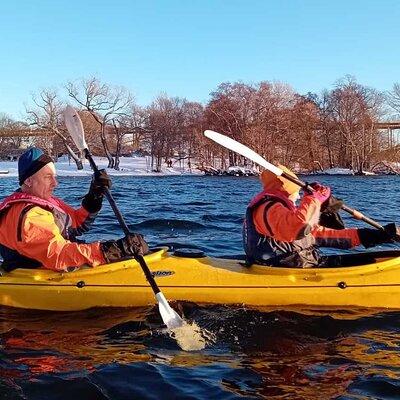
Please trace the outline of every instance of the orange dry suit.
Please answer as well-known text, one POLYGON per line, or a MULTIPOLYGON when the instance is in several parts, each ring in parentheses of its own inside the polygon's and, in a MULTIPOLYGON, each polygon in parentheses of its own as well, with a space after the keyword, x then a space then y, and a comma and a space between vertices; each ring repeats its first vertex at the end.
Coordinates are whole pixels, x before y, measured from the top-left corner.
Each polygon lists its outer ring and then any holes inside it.
POLYGON ((326 228, 318 225, 321 204, 314 196, 303 196, 300 204, 297 208, 284 193, 280 191, 265 190, 253 198, 247 209, 243 229, 243 237, 244 247, 248 262, 268 265, 294 267, 317 267, 320 260, 320 254, 317 247, 332 247, 348 249, 361 244, 357 229, 348 229, 338 230, 326 228))
POLYGON ((100 247, 100 243, 96 242, 87 244, 77 241, 76 237, 87 231, 98 213, 90 213, 83 207, 74 209, 56 197, 51 197, 49 201, 18 191, 5 199, 0 205, 0 254, 4 260, 2 267, 8 271, 18 268, 36 268, 41 267, 58 271, 68 270, 68 267, 74 267, 86 264, 93 266, 106 263, 100 247))

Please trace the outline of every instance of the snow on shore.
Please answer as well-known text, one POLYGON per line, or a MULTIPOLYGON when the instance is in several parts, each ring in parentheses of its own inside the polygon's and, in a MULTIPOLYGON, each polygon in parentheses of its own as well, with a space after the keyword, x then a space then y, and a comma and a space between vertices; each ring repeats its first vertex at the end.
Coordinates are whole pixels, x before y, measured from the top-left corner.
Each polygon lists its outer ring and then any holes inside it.
MULTIPOLYGON (((318 171, 317 174, 326 175, 355 175, 354 171, 350 169, 335 167, 337 168, 333 168, 322 170, 323 171, 318 171)), ((364 171, 364 175, 376 175, 375 173, 367 171, 364 171)))
MULTIPOLYGON (((107 169, 108 174, 114 176, 135 176, 144 175, 148 176, 183 175, 188 175, 192 174, 198 175, 203 173, 197 169, 193 168, 190 170, 187 165, 180 165, 179 162, 175 163, 172 167, 162 166, 162 172, 157 172, 151 171, 150 157, 120 157, 120 170, 107 169)), ((56 163, 55 162, 58 176, 82 176, 91 175, 92 173, 90 166, 87 160, 83 160, 83 170, 77 170, 76 165, 73 160, 69 161, 67 157, 60 157, 56 163)), ((17 161, 0 161, 0 177, 18 177, 18 168, 17 161)), ((105 157, 94 157, 95 162, 99 168, 106 168, 109 160, 105 157)))
MULTIPOLYGON (((195 168, 189 169, 187 163, 182 163, 176 162, 170 167, 163 163, 161 172, 156 172, 151 170, 150 157, 120 157, 120 170, 107 169, 108 174, 112 176, 141 176, 139 175, 152 176, 181 175, 202 175, 205 173, 195 168)), ((56 163, 57 173, 60 176, 84 176, 93 174, 87 160, 83 160, 83 170, 77 170, 76 165, 73 160, 69 160, 67 156, 59 157, 56 163)), ((17 161, 0 161, 0 178, 9 177, 18 177, 18 170, 17 161)), ((332 168, 317 172, 317 175, 354 175, 354 171, 349 169, 341 168, 332 168)), ((255 171, 242 167, 231 167, 227 170, 233 175, 232 172, 239 170, 243 173, 239 175, 253 175, 255 171)), ((99 168, 106 168, 109 160, 105 157, 93 157, 99 168)), ((365 172, 365 175, 376 175, 371 172, 365 172)))
POLYGON ((332 168, 321 171, 321 173, 329 175, 354 175, 354 173, 352 170, 343 168, 332 168))

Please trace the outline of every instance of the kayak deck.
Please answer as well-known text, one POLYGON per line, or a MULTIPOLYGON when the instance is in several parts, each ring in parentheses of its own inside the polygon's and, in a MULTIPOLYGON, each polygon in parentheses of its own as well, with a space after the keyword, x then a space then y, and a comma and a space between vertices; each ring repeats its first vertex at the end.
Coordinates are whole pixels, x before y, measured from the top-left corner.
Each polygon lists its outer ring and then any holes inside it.
MULTIPOLYGON (((376 253, 375 262, 366 265, 334 268, 314 268, 310 269, 282 268, 254 265, 246 268, 240 260, 235 260, 206 257, 185 257, 171 255, 164 247, 144 257, 161 290, 169 301, 189 301, 199 303, 232 304, 244 304, 254 306, 291 306, 296 305, 342 307, 400 308, 400 256, 393 256, 394 252, 376 253)), ((145 306, 155 303, 154 295, 138 263, 134 259, 90 268, 84 268, 72 272, 62 273, 41 269, 18 269, 0 276, 0 305, 33 309, 68 311, 85 309, 93 307, 126 307, 145 306)))

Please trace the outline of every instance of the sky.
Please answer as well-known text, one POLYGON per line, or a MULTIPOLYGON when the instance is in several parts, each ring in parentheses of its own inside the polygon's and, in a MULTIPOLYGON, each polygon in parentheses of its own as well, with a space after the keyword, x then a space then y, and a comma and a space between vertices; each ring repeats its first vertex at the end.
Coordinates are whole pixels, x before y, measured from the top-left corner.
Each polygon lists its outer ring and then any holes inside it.
POLYGON ((346 75, 354 75, 359 83, 381 90, 390 90, 395 82, 400 82, 400 0, 334 0, 273 0, 180 1, 88 0, 3 0, 0 11, 0 112, 16 119, 25 119, 25 107, 32 104, 32 96, 44 89, 59 89, 61 95, 64 83, 95 77, 106 84, 126 87, 134 96, 138 105, 147 106, 161 93, 207 104, 211 93, 223 82, 243 82, 251 84, 263 81, 278 81, 287 83, 301 94, 332 88, 336 81, 346 75))

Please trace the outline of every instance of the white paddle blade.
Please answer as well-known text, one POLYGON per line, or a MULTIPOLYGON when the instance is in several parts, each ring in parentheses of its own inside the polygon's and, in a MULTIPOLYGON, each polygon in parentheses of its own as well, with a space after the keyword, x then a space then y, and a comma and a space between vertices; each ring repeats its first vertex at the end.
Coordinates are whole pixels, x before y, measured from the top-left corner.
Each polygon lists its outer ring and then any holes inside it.
POLYGON ((184 322, 180 316, 170 307, 166 299, 163 294, 163 293, 160 292, 156 294, 156 298, 159 304, 159 311, 163 321, 166 326, 170 329, 178 328, 179 327, 183 326, 184 322))
POLYGON ((82 122, 76 110, 72 107, 68 105, 64 111, 64 118, 65 124, 70 135, 78 149, 81 151, 88 148, 85 139, 84 131, 82 122))
POLYGON ((247 158, 278 176, 282 175, 283 170, 275 166, 264 159, 264 158, 248 147, 240 143, 229 137, 211 130, 207 130, 203 132, 205 136, 226 148, 239 154, 247 158))

